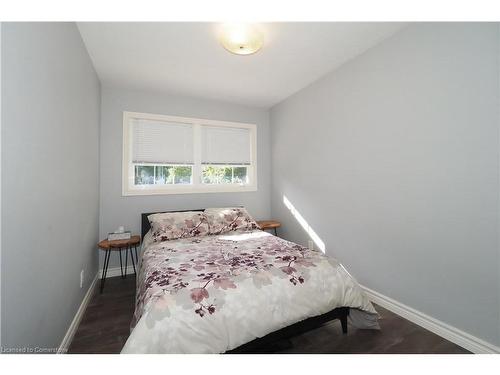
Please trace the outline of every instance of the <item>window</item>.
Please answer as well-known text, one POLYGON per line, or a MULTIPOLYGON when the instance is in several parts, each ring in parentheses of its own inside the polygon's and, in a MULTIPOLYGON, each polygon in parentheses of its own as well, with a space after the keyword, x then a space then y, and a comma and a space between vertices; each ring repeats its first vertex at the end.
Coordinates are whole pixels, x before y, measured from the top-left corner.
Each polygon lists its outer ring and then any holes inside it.
POLYGON ((256 126, 252 124, 232 123, 228 122, 128 112, 124 112, 123 133, 123 195, 175 194, 188 193, 253 191, 257 189, 256 172, 256 126))

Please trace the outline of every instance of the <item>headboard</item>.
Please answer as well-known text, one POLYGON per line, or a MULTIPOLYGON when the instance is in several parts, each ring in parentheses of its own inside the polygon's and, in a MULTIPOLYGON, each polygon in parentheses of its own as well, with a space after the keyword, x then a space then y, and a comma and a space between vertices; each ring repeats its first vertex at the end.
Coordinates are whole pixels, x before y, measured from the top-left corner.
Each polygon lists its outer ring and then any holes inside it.
POLYGON ((199 211, 203 211, 206 209, 193 209, 189 210, 181 210, 163 211, 146 213, 142 213, 141 216, 141 241, 150 229, 150 224, 148 218, 149 215, 160 213, 165 213, 182 212, 199 211))

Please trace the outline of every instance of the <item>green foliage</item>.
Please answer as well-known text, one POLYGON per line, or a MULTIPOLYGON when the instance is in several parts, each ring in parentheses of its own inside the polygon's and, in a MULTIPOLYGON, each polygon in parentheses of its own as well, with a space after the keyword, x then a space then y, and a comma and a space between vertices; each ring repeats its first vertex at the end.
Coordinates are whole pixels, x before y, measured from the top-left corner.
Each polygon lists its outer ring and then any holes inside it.
MULTIPOLYGON (((163 165, 159 166, 141 165, 135 165, 135 185, 151 185, 155 184, 159 185, 168 184, 192 184, 193 166, 183 166, 163 165)), ((202 182, 206 184, 235 184, 246 183, 248 178, 247 174, 248 172, 247 167, 219 166, 212 165, 203 167, 202 174, 202 182)))
POLYGON ((234 167, 234 182, 239 183, 246 183, 247 181, 247 167, 234 167))
POLYGON ((169 175, 169 179, 173 180, 175 184, 187 184, 191 183, 192 167, 188 166, 173 166, 168 169, 169 175))
POLYGON ((238 183, 242 183, 246 182, 247 176, 247 167, 216 166, 205 166, 203 169, 203 183, 210 184, 223 184, 238 183))
POLYGON ((135 185, 170 184, 190 184, 192 176, 192 166, 153 166, 137 165, 135 168, 135 185))
POLYGON ((227 183, 227 179, 231 183, 231 169, 227 167, 208 166, 203 168, 203 182, 210 184, 223 183, 227 183))

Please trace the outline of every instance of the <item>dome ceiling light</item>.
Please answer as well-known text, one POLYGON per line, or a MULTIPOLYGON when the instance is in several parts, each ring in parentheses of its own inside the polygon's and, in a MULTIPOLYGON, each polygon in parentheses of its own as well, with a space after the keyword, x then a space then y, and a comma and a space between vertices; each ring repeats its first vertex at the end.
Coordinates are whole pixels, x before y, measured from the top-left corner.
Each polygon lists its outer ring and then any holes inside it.
POLYGON ((226 50, 232 53, 240 55, 249 55, 257 52, 262 48, 264 40, 263 35, 260 31, 257 26, 250 24, 222 24, 220 31, 219 40, 226 50))

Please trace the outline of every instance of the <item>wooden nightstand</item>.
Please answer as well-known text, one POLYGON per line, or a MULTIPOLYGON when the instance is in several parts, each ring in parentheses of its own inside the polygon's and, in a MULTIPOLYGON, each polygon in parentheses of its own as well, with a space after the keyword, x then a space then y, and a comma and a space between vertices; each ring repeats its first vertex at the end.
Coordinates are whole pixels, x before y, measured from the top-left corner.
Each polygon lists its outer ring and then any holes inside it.
POLYGON ((118 251, 120 258, 120 263, 121 277, 125 279, 127 271, 128 251, 130 254, 135 275, 136 271, 135 264, 138 262, 137 247, 140 243, 140 236, 134 234, 130 239, 124 240, 118 240, 110 241, 106 239, 99 242, 98 244, 98 248, 105 251, 105 258, 102 277, 101 280, 100 292, 102 293, 103 289, 109 264, 109 260, 111 251, 118 251), (122 260, 122 255, 121 253, 124 248, 126 253, 125 265, 125 269, 123 269, 122 260), (136 259, 134 262, 134 255, 133 257, 132 247, 136 248, 135 249, 135 253, 136 259))
POLYGON ((277 227, 278 229, 281 225, 282 224, 278 221, 272 220, 265 220, 261 221, 257 221, 257 223, 262 230, 266 230, 273 229, 276 236, 277 236, 277 227))

